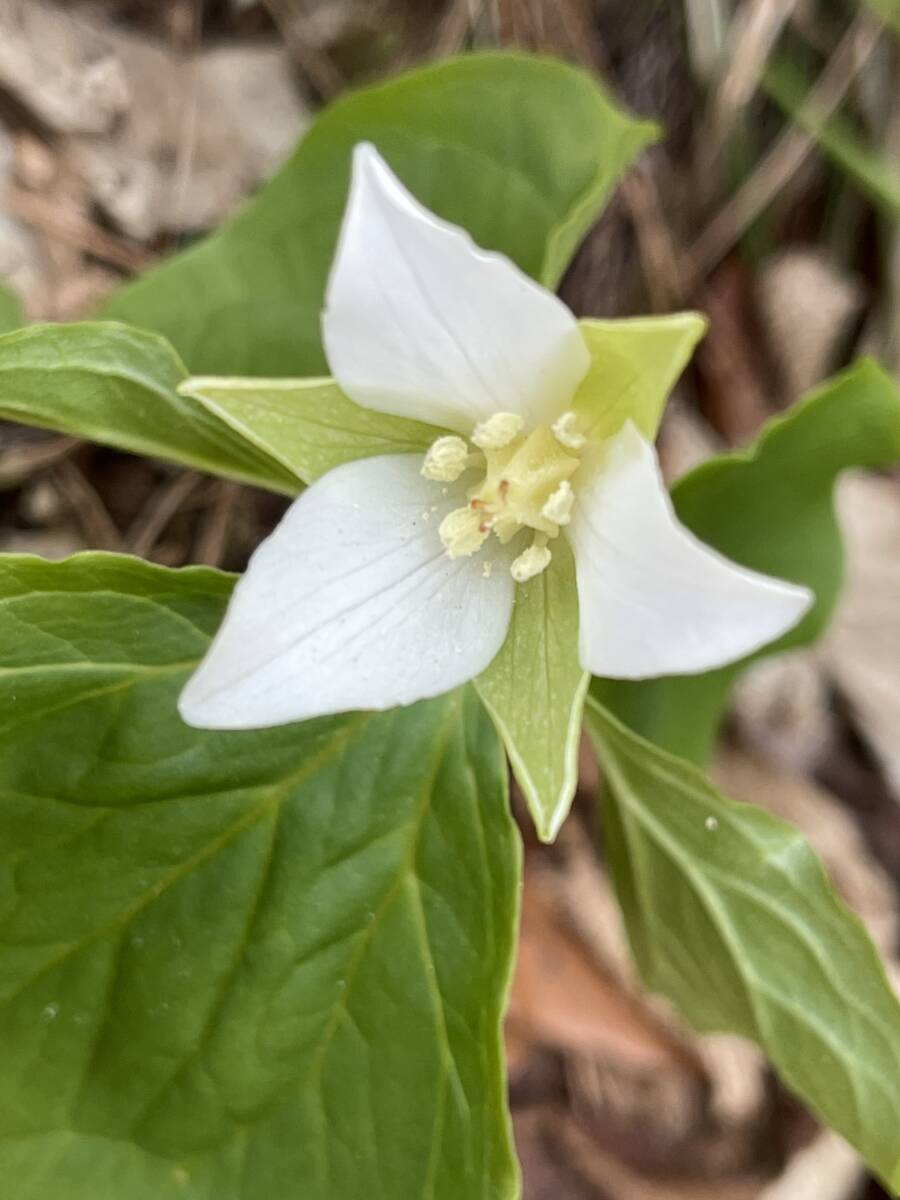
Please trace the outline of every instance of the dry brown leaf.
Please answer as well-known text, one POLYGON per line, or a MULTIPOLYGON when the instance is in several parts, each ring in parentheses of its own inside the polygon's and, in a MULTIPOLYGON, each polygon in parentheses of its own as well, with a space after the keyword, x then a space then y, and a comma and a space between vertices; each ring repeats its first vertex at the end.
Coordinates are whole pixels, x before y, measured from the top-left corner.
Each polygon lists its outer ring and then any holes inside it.
POLYGON ((830 706, 830 695, 821 664, 812 651, 798 651, 760 660, 745 671, 737 683, 733 692, 732 709, 739 735, 745 745, 780 766, 802 772, 808 770, 820 761, 827 750, 833 735, 834 721, 830 706))
POLYGON ((564 1110, 554 1110, 546 1105, 513 1110, 513 1127, 518 1158, 522 1168, 523 1200, 613 1200, 605 1190, 598 1190, 595 1183, 580 1174, 556 1129, 557 1121, 566 1119, 564 1110))
MULTIPOLYGON (((41 309, 44 298, 43 274, 44 268, 37 238, 25 225, 11 218, 7 213, 0 211, 0 277, 20 295, 30 311, 41 309)), ((13 139, 0 127, 0 189, 5 189, 12 178, 15 150, 13 139)))
MULTIPOLYGON (((588 1191, 575 1190, 570 1194, 576 1196, 587 1195, 593 1200, 756 1200, 762 1180, 743 1171, 725 1170, 712 1173, 706 1178, 697 1178, 697 1171, 678 1174, 650 1171, 640 1171, 603 1146, 575 1120, 559 1108, 545 1107, 529 1114, 531 1123, 527 1130, 530 1144, 543 1145, 545 1155, 560 1164, 562 1171, 575 1173, 577 1179, 587 1185, 588 1191)), ((557 1200, 560 1191, 530 1189, 526 1169, 525 1200, 557 1200)), ((519 1125, 517 1133, 521 1145, 525 1128, 519 1125)), ((569 1191, 562 1194, 569 1200, 569 1191)))
POLYGON ((294 85, 288 52, 279 44, 250 43, 203 50, 193 56, 180 54, 169 46, 124 31, 99 18, 76 15, 41 0, 0 0, 0 82, 44 125, 62 136, 62 160, 85 179, 93 200, 126 236, 147 241, 159 233, 203 230, 220 222, 281 162, 309 119, 294 85))
POLYGON ((811 1144, 797 1152, 782 1175, 760 1193, 758 1200, 846 1200, 856 1195, 865 1175, 865 1169, 858 1155, 836 1134, 828 1129, 820 1133, 811 1144))
POLYGON ((60 7, 37 0, 0 0, 0 85, 12 94, 46 126, 60 133, 102 134, 109 131, 118 117, 128 109, 130 101, 129 82, 123 65, 101 32, 60 7))
POLYGON ((75 532, 61 529, 25 531, 19 530, 0 531, 0 552, 11 554, 33 554, 51 560, 60 560, 87 549, 87 542, 75 532))
POLYGON ((852 323, 861 310, 864 300, 862 283, 830 261, 820 248, 787 250, 774 257, 760 271, 757 282, 757 296, 761 317, 786 390, 786 401, 795 399, 823 380, 834 363, 836 354, 852 323))
POLYGON ((523 895, 521 932, 517 968, 511 995, 509 1014, 513 1026, 527 1031, 532 1040, 559 1050, 617 1058, 639 1070, 675 1071, 697 1076, 697 1066, 680 1046, 607 975, 594 962, 591 955, 556 910, 553 893, 546 876, 538 870, 528 870, 523 895))
POLYGON ((772 413, 770 388, 765 362, 759 353, 759 338, 755 330, 748 275, 736 260, 729 260, 717 270, 700 296, 700 306, 709 319, 709 328, 696 353, 695 364, 703 385, 702 402, 704 414, 718 433, 730 444, 742 444, 751 440, 772 413))
MULTIPOLYGON (((702 1049, 677 1028, 671 1028, 641 996, 601 967, 593 950, 576 934, 560 905, 554 870, 530 857, 526 874, 519 959, 511 997, 508 1032, 514 1094, 518 1103, 558 1094, 563 1078, 576 1116, 585 1129, 596 1133, 603 1145, 612 1146, 636 1167, 657 1170, 728 1172, 752 1160, 759 1135, 763 1093, 750 1108, 731 1097, 740 1112, 725 1115, 715 1107, 706 1067, 708 1054, 714 1070, 720 1073, 724 1039, 702 1039, 702 1049), (565 1074, 554 1071, 544 1056, 551 1051, 565 1074)), ((747 1063, 741 1059, 739 1039, 727 1039, 737 1051, 735 1080, 746 1073, 747 1063)))
POLYGON ((308 120, 292 83, 289 59, 282 46, 252 45, 219 48, 185 58, 160 45, 118 33, 110 40, 120 61, 126 65, 134 103, 112 137, 72 139, 69 158, 86 180, 97 202, 123 233, 143 241, 161 232, 192 231, 211 227, 230 214, 254 187, 274 170, 294 144, 308 120))
POLYGON ((699 413, 685 402, 681 392, 677 389, 666 407, 659 439, 659 455, 664 477, 668 486, 672 486, 676 480, 723 449, 722 441, 699 413))
POLYGON ((665 998, 647 994, 640 983, 628 943, 621 916, 609 877, 580 826, 571 818, 563 828, 557 846, 563 857, 559 870, 547 875, 547 883, 556 893, 558 906, 590 951, 595 962, 610 973, 632 1002, 650 1015, 674 1042, 702 1064, 709 1086, 708 1104, 711 1116, 723 1125, 739 1127, 753 1122, 764 1105, 766 1065, 763 1054, 751 1042, 729 1035, 698 1036, 688 1029, 665 998))
POLYGON ((896 797, 900 801, 900 484, 897 480, 854 472, 843 477, 837 491, 837 508, 846 543, 846 568, 844 590, 838 609, 821 647, 821 655, 834 682, 851 703, 861 733, 879 759, 896 797))

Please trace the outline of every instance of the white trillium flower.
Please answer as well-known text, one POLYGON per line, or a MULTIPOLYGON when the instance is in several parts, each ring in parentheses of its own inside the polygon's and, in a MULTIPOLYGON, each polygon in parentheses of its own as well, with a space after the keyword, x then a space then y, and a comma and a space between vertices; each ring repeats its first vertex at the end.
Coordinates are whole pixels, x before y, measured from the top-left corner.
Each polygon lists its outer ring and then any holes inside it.
POLYGON ((480 250, 464 231, 434 216, 405 189, 371 145, 355 148, 351 188, 323 312, 324 347, 336 383, 357 405, 439 426, 428 454, 374 457, 341 465, 307 488, 253 556, 205 659, 181 694, 180 713, 192 726, 235 729, 267 726, 355 709, 384 709, 444 693, 482 673, 500 649, 508 631, 517 588, 547 568, 559 538, 568 538, 574 552, 580 619, 579 650, 582 666, 595 675, 632 679, 709 670, 744 656, 792 628, 812 602, 808 590, 738 567, 698 541, 675 518, 653 448, 630 421, 604 442, 585 437, 570 404, 591 360, 576 320, 565 306, 502 255, 480 250))

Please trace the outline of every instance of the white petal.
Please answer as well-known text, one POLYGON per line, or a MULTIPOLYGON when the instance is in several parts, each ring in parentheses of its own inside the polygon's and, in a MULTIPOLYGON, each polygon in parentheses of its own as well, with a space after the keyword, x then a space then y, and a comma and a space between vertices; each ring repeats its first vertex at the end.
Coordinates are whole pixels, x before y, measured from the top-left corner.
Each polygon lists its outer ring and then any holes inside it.
POLYGON ((577 499, 569 532, 575 549, 580 613, 580 652, 583 666, 596 675, 632 679, 703 671, 738 659, 782 635, 800 619, 812 603, 812 594, 806 589, 737 566, 699 541, 677 521, 652 448, 629 421, 607 445, 606 455, 583 483, 576 485, 577 499))
POLYGON ((573 315, 556 297, 531 280, 506 257, 477 248, 466 232, 428 212, 403 186, 370 143, 355 147, 351 187, 322 318, 324 344, 331 370, 341 388, 357 403, 377 410, 448 427, 468 436, 476 423, 499 411, 520 413, 531 426, 563 412, 589 365, 590 358, 573 315))
POLYGON ((258 548, 235 591, 223 623, 203 662, 184 690, 178 707, 187 723, 206 728, 257 728, 352 709, 383 709, 439 694, 479 674, 501 648, 510 620, 514 585, 507 569, 493 570, 486 579, 482 568, 497 552, 450 561, 438 539, 437 527, 447 511, 464 500, 464 494, 420 477, 421 456, 386 456, 345 464, 317 481, 292 506, 271 536, 258 548))

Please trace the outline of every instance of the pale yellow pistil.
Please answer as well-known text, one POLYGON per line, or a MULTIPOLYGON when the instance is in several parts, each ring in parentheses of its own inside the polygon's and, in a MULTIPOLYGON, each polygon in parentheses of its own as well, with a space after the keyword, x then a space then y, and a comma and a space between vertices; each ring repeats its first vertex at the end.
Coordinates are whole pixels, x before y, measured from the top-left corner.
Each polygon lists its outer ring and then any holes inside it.
POLYGON ((574 494, 570 480, 580 465, 577 451, 583 443, 575 428, 574 415, 565 414, 551 428, 542 425, 525 435, 522 420, 517 414, 499 413, 477 426, 471 438, 481 452, 473 455, 462 438, 439 438, 428 452, 421 472, 429 478, 448 480, 477 465, 483 470, 482 481, 468 491, 468 505, 450 512, 439 525, 439 535, 450 558, 472 555, 493 533, 503 545, 526 527, 534 532, 534 540, 513 562, 510 569, 516 582, 525 582, 544 571, 552 559, 548 544, 571 519, 574 494))

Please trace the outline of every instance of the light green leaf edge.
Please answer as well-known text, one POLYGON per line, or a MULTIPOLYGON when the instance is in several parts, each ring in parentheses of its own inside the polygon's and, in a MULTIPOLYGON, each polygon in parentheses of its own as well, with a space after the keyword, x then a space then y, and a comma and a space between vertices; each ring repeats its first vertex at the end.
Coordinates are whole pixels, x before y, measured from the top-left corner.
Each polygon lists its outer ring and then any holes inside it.
POLYGON ((900 387, 875 361, 863 359, 821 386, 787 412, 768 422, 754 446, 712 458, 681 479, 671 491, 677 517, 701 540, 728 557, 752 569, 811 587, 817 600, 807 617, 785 636, 742 661, 701 675, 657 678, 638 682, 594 679, 590 693, 635 731, 662 747, 700 764, 707 760, 733 683, 749 663, 771 654, 812 643, 822 634, 837 600, 843 575, 843 549, 832 497, 836 477, 848 467, 889 467, 900 460, 900 387))
POLYGON ((799 831, 754 806, 736 803, 719 794, 696 768, 640 738, 589 697, 585 716, 609 786, 605 801, 607 846, 630 941, 647 987, 665 994, 694 1028, 704 1032, 727 1030, 752 1039, 762 1047, 788 1086, 856 1148, 889 1187, 900 1189, 900 1146, 896 1137, 900 1110, 900 1006, 863 924, 836 895, 820 862, 799 831))
MULTIPOLYGON (((344 917, 324 944, 315 894, 285 911, 321 985, 322 971, 348 1020, 329 1023, 331 1088, 341 1070, 348 1096, 378 1105, 379 1118, 351 1137, 354 1098, 332 1113, 332 1160, 319 1161, 321 1109, 303 1107, 314 1156, 293 1122, 284 1056, 306 1046, 307 1028, 280 999, 254 997, 245 973, 263 971, 283 991, 285 945, 271 939, 265 915, 307 852, 355 881, 361 868, 395 858, 390 824, 398 799, 389 788, 403 756, 429 778, 434 754, 414 742, 433 727, 453 736, 437 757, 448 769, 445 810, 424 828, 418 787, 407 798, 417 853, 397 860, 413 876, 420 912, 408 931, 413 943, 442 921, 450 941, 437 962, 426 957, 415 995, 432 993, 442 975, 458 983, 469 977, 449 898, 471 894, 471 885, 450 887, 464 845, 474 851, 502 918, 487 950, 506 966, 489 1000, 476 1008, 479 1031, 464 1024, 464 1012, 438 1007, 457 1052, 467 1039, 490 1075, 476 1089, 478 1113, 465 1101, 473 1064, 450 1058, 447 1082, 454 1099, 435 1109, 435 1130, 450 1139, 417 1158, 409 1193, 454 1200, 465 1178, 467 1196, 511 1200, 520 1193, 502 1072, 501 1018, 512 970, 522 850, 505 799, 505 763, 490 725, 467 690, 388 714, 354 714, 252 734, 222 734, 188 730, 176 716, 174 699, 219 621, 232 579, 209 569, 168 570, 124 556, 89 553, 55 564, 30 556, 0 556, 1 640, 5 660, 0 682, 17 703, 2 705, 1 844, 16 864, 16 904, 0 906, 4 934, 0 965, 0 1021, 19 971, 38 973, 16 998, 0 1091, 0 1169, 23 1200, 98 1200, 201 1200, 232 1193, 238 1179, 252 1196, 324 1200, 405 1194, 407 1183, 392 1191, 403 1146, 371 1141, 390 1119, 391 1079, 379 1077, 375 1091, 356 1084, 348 1066, 368 1067, 357 1040, 362 1012, 349 1013, 349 986, 332 950, 345 951, 344 917), (279 865, 242 812, 259 788, 266 804, 287 802, 282 777, 297 787, 331 767, 362 730, 387 781, 377 787, 371 769, 348 765, 296 802, 293 820, 276 829, 298 842, 299 858, 283 853, 279 865), (109 1018, 99 1030, 71 962, 72 938, 51 922, 68 920, 102 948, 122 904, 133 935, 112 955, 109 999, 95 954, 82 964, 81 984, 94 983, 109 1018), (364 854, 352 816, 342 840, 328 814, 328 790, 354 781, 369 789, 371 852, 364 854), (185 1045, 186 1079, 167 1064, 179 1040, 165 1030, 202 992, 221 1031, 185 1045), (235 875, 235 837, 213 837, 219 865, 202 848, 222 808, 225 827, 252 839, 264 877, 260 886, 235 875), (210 947, 209 897, 225 893, 231 901, 210 919, 252 950, 233 962, 227 943, 209 980, 202 975, 210 947), (485 826, 457 841, 450 821, 464 795, 485 826), (213 1131, 247 1108, 234 1143, 218 1152, 213 1131), (89 769, 54 773, 53 756, 67 759, 75 747, 89 769), (175 821, 178 803, 190 806, 191 818, 179 836, 157 824, 175 821), (289 1041, 274 1059, 255 1026, 289 1041), (471 1144, 482 1118, 493 1127, 484 1146, 471 1144), (275 1071, 260 1097, 257 1059, 275 1071), (242 886, 252 922, 232 912, 242 886), (124 1134, 131 1109, 139 1115, 137 1141, 124 1134), (157 606, 164 616, 157 637, 145 636, 157 606), (144 737, 172 742, 162 756, 149 750, 144 737), (68 874, 53 860, 72 851, 77 865, 68 874), (259 1141, 249 1137, 256 1119, 272 1126, 259 1141), (174 1102, 161 1106, 160 1080, 168 1080, 174 1102), (52 1114, 66 1112, 77 1094, 74 1110, 56 1129, 52 1114), (141 689, 148 688, 152 712, 141 713, 141 689), (151 1049, 133 1041, 134 1021, 151 1049), (232 1055, 231 1075, 222 1075, 224 1053, 232 1055), (84 737, 73 739, 73 720, 83 722, 84 737), (100 904, 97 929, 86 905, 100 904), (26 1070, 28 1039, 38 1047, 26 1070), (28 736, 47 743, 36 755, 28 736), (130 980, 127 1004, 115 1001, 130 980), (309 753, 297 768, 301 743, 309 753)), ((401 988, 409 1003, 403 956, 389 954, 368 986, 401 988)), ((371 938, 370 900, 352 887, 345 891, 365 946, 371 938)), ((386 1022, 401 1058, 411 1030, 406 1008, 390 1004, 386 1022)), ((398 888, 382 877, 379 904, 393 904, 398 888)), ((432 1084, 411 1058, 405 1068, 429 1094, 432 1084)), ((477 905, 472 928, 482 930, 485 914, 477 905)), ((349 971, 362 970, 351 943, 349 971)))
POLYGON ((230 428, 278 462, 306 485, 340 464, 378 455, 423 453, 444 430, 427 424, 367 409, 350 400, 329 377, 304 380, 267 380, 247 378, 193 377, 179 385, 179 394, 195 399, 230 428))
POLYGON ((291 495, 298 491, 294 475, 188 397, 180 396, 177 389, 188 373, 172 347, 160 335, 113 322, 88 322, 69 325, 35 325, 0 336, 0 417, 80 437, 132 453, 159 458, 291 495))

